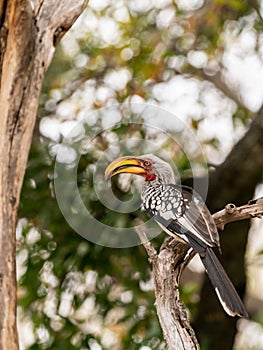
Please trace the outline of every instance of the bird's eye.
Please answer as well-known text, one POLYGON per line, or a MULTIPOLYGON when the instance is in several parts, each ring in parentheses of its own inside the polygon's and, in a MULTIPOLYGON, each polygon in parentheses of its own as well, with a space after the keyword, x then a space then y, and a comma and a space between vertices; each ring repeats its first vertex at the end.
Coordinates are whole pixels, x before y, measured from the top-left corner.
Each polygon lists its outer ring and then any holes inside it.
POLYGON ((148 167, 151 166, 151 162, 149 161, 144 161, 144 166, 148 167))

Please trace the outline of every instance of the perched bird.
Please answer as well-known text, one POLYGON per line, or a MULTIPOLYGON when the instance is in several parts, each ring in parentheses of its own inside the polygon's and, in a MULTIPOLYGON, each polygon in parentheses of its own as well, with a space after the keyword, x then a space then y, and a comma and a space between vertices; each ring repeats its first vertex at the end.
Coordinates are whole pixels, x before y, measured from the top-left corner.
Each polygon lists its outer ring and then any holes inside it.
POLYGON ((184 186, 177 185, 174 173, 170 165, 156 156, 151 154, 136 157, 130 156, 121 157, 113 161, 107 168, 105 172, 105 178, 106 180, 117 174, 124 173, 129 173, 139 175, 144 177, 144 183, 141 194, 142 202, 144 209, 150 214, 166 233, 174 237, 178 237, 189 244, 196 253, 198 253, 224 310, 231 316, 238 316, 248 318, 248 314, 233 285, 215 254, 213 250, 214 246, 220 249, 219 235, 212 216, 200 196, 191 188, 184 186))

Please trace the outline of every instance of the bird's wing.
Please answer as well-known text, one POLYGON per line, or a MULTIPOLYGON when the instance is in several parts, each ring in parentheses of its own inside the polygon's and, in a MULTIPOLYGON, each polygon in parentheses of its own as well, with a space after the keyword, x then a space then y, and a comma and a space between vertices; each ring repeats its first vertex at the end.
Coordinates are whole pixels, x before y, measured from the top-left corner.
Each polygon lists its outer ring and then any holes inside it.
MULTIPOLYGON (((220 247, 219 241, 219 237, 217 229, 213 219, 202 198, 189 187, 170 184, 171 185, 165 185, 165 192, 169 191, 169 196, 166 200, 166 202, 159 211, 146 208, 146 209, 155 219, 167 233, 173 236, 175 235, 180 237, 191 245, 200 255, 204 254, 207 245, 211 247, 216 246, 220 247), (180 211, 178 207, 172 206, 167 203, 167 200, 171 201, 173 197, 177 197, 177 202, 180 203, 180 211)), ((166 198, 162 198, 163 202, 166 198)))
POLYGON ((220 244, 218 231, 213 218, 211 214, 200 195, 191 188, 190 187, 182 186, 182 193, 186 206, 184 214, 185 219, 200 233, 202 233, 202 237, 208 242, 212 243, 220 249, 220 244))

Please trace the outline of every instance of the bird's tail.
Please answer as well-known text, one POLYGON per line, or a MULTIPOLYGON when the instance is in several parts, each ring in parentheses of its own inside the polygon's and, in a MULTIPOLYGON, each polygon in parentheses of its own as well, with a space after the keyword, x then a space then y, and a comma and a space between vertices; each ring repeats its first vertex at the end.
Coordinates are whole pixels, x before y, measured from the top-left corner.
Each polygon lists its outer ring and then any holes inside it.
POLYGON ((212 249, 208 247, 205 255, 201 257, 203 263, 213 286, 214 287, 220 302, 227 314, 231 316, 238 316, 248 318, 248 314, 243 303, 240 298, 225 271, 212 249))

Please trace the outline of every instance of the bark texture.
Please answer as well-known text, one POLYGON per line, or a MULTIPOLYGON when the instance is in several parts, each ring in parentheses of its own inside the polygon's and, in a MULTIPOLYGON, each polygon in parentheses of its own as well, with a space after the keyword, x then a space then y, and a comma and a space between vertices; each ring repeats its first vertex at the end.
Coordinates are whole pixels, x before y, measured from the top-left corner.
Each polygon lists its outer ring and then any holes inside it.
POLYGON ((154 277, 155 295, 156 300, 155 304, 159 321, 162 329, 164 338, 167 344, 168 350, 199 350, 200 348, 194 332, 188 320, 186 309, 180 300, 179 289, 179 283, 181 274, 184 268, 195 254, 192 253, 187 256, 190 247, 186 244, 173 239, 169 239, 161 246, 159 254, 155 249, 142 231, 137 227, 136 229, 145 248, 149 257, 149 261, 152 266, 152 272, 154 277))
POLYGON ((249 203, 240 207, 237 207, 232 203, 227 204, 224 209, 214 214, 213 217, 218 229, 223 230, 226 224, 231 222, 248 219, 257 217, 258 218, 262 218, 262 214, 263 198, 259 198, 254 200, 250 200, 249 203))
POLYGON ((0 349, 10 350, 18 349, 18 343, 16 325, 16 281, 15 252, 16 248, 15 233, 17 217, 17 212, 21 188, 26 166, 34 126, 37 112, 40 93, 44 74, 49 65, 55 51, 55 47, 59 40, 75 21, 86 5, 86 0, 75 1, 65 0, 58 1, 54 0, 0 0, 0 109, 1 113, 0 122, 0 227, 0 349))

